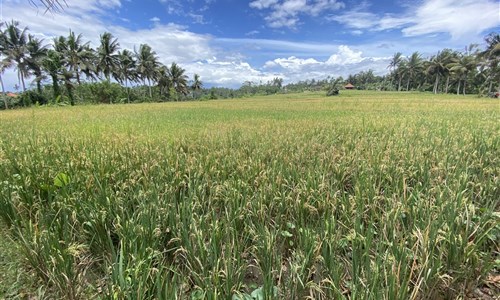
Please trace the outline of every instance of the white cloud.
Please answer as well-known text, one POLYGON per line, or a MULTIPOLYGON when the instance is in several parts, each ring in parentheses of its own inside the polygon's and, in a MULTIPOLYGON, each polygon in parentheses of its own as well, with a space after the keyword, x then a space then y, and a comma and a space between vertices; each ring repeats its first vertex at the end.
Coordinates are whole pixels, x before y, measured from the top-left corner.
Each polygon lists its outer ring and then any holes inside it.
POLYGON ((293 28, 297 27, 300 21, 300 15, 307 15, 316 16, 327 11, 337 10, 344 7, 344 3, 333 0, 314 0, 310 1, 304 0, 257 0, 250 2, 249 6, 256 9, 270 11, 268 15, 265 18, 268 26, 274 28, 280 28, 284 27, 293 28))
POLYGON ((391 14, 378 15, 368 11, 366 6, 349 11, 339 15, 327 17, 329 20, 336 21, 350 28, 357 29, 367 29, 373 31, 379 31, 396 29, 400 29, 405 36, 415 36, 438 33, 449 33, 454 40, 462 39, 463 41, 475 38, 484 31, 500 25, 500 3, 490 0, 426 0, 417 3, 415 7, 410 7, 408 11, 399 16, 391 14))
POLYGON ((377 25, 378 21, 377 20, 377 16, 373 13, 355 10, 352 10, 339 15, 331 16, 327 17, 327 19, 332 21, 336 21, 350 28, 357 29, 367 29, 377 25))
POLYGON ((484 0, 462 0, 458 1, 450 0, 427 0, 423 5, 418 8, 411 26, 407 27, 402 30, 405 35, 412 36, 440 32, 444 32, 448 33, 455 39, 474 36, 492 27, 500 26, 500 5, 498 1, 484 0))
POLYGON ((230 47, 239 46, 248 49, 265 50, 273 53, 295 55, 326 56, 337 50, 338 45, 334 44, 314 43, 293 42, 289 41, 281 40, 246 38, 216 38, 215 41, 225 47, 230 47))
POLYGON ((266 82, 271 80, 276 77, 283 77, 283 75, 281 74, 263 71, 258 70, 250 65, 249 63, 241 61, 218 60, 215 58, 193 63, 186 65, 187 69, 194 74, 195 73, 199 75, 203 81, 220 86, 223 86, 236 88, 246 81, 255 82, 266 82))
POLYGON ((252 36, 256 35, 260 33, 261 32, 257 30, 253 30, 251 31, 246 33, 245 35, 248 36, 252 36))
POLYGON ((194 23, 197 24, 207 24, 207 22, 205 20, 203 15, 192 13, 188 13, 187 15, 192 18, 194 23))
POLYGON ((345 45, 342 45, 337 48, 337 52, 333 54, 325 61, 321 61, 311 58, 298 58, 294 56, 286 58, 279 58, 266 62, 264 66, 264 70, 278 74, 282 74, 286 82, 295 82, 301 80, 314 78, 319 79, 331 76, 335 77, 340 76, 346 76, 370 69, 376 74, 381 75, 386 73, 390 57, 365 57, 361 51, 356 51, 345 45))
POLYGON ((344 65, 356 63, 358 63, 364 60, 362 56, 362 52, 360 51, 355 51, 351 49, 348 46, 344 45, 340 45, 337 53, 330 56, 330 57, 326 62, 326 64, 335 65, 335 64, 344 65))
POLYGON ((276 4, 280 1, 276 0, 255 0, 249 4, 251 8, 263 9, 271 7, 271 6, 276 4))
POLYGON ((320 63, 315 59, 311 58, 305 59, 298 58, 294 56, 292 56, 288 58, 279 58, 272 60, 274 61, 269 61, 265 63, 264 68, 271 69, 269 68, 280 67, 286 69, 295 70, 299 70, 303 68, 304 66, 309 65, 315 65, 320 63))
POLYGON ((160 18, 156 17, 154 17, 149 20, 155 23, 157 23, 161 21, 160 18))

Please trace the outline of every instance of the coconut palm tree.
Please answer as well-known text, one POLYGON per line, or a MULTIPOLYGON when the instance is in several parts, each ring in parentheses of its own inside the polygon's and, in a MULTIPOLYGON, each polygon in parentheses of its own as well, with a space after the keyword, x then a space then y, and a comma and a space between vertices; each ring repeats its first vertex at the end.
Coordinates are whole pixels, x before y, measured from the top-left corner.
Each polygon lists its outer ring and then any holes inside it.
POLYGON ((103 74, 108 81, 110 80, 110 77, 117 68, 118 64, 118 60, 117 51, 119 50, 120 46, 118 42, 111 33, 105 31, 100 37, 100 45, 97 51, 97 71, 103 74))
POLYGON ((24 29, 19 28, 19 22, 15 21, 11 21, 3 32, 2 35, 3 35, 2 42, 3 43, 2 50, 2 54, 6 56, 6 59, 13 63, 17 70, 19 83, 21 84, 24 90, 26 90, 25 82, 24 80, 28 75, 26 60, 28 54, 27 47, 28 38, 27 33, 28 27, 22 28, 24 29))
POLYGON ((395 70, 393 69, 397 68, 404 58, 401 52, 396 52, 398 53, 395 53, 390 62, 388 68, 391 70, 395 70))
POLYGON ((404 58, 401 52, 396 52, 398 53, 395 53, 390 62, 387 68, 390 70, 392 76, 394 72, 395 74, 396 75, 398 74, 393 71, 395 71, 403 60, 404 58))
POLYGON ((90 69, 93 62, 93 54, 91 50, 88 46, 90 42, 82 42, 82 34, 76 35, 71 29, 68 37, 64 39, 61 50, 65 61, 69 68, 74 74, 76 78, 78 85, 81 85, 80 72, 81 74, 82 70, 90 69))
POLYGON ((32 74, 35 78, 34 80, 36 83, 38 92, 41 93, 42 89, 41 88, 41 82, 44 78, 42 70, 42 62, 47 54, 47 45, 43 45, 43 41, 29 34, 28 39, 27 47, 28 55, 26 59, 26 63, 28 70, 30 70, 32 74))
POLYGON ((432 76, 435 76, 435 80, 433 89, 433 93, 436 94, 438 93, 439 81, 441 77, 445 74, 446 71, 447 59, 446 51, 444 56, 442 52, 438 52, 438 54, 434 56, 427 62, 426 67, 426 73, 432 76))
POLYGON ((157 69, 157 74, 156 76, 157 80, 157 84, 159 88, 160 95, 160 99, 164 95, 169 95, 169 92, 172 86, 172 84, 169 72, 168 67, 167 67, 163 65, 157 69))
POLYGON ((59 76, 63 70, 63 58, 61 53, 55 50, 47 50, 47 54, 42 61, 42 67, 44 71, 48 73, 52 80, 53 95, 55 99, 61 94, 59 86, 59 76))
POLYGON ((408 62, 406 58, 403 58, 399 63, 395 72, 396 72, 398 79, 398 91, 401 91, 402 87, 402 81, 405 76, 407 76, 408 72, 408 62))
POLYGON ((84 51, 86 52, 85 57, 85 61, 80 66, 80 71, 85 75, 87 79, 91 79, 93 81, 98 78, 99 73, 97 68, 98 62, 98 57, 96 51, 88 45, 86 45, 84 51))
POLYGON ((408 60, 407 65, 407 85, 406 90, 409 91, 410 83, 413 80, 423 71, 423 60, 421 56, 418 52, 414 52, 410 57, 408 60))
POLYGON ((124 84, 127 91, 127 99, 130 103, 130 97, 128 83, 129 81, 133 81, 137 78, 136 67, 136 62, 134 58, 134 54, 130 51, 125 49, 118 53, 118 66, 117 71, 114 76, 116 80, 122 84, 124 84))
POLYGON ((450 64, 455 57, 457 57, 457 52, 450 49, 444 49, 438 54, 439 58, 438 58, 442 63, 444 68, 442 69, 443 73, 441 76, 446 77, 444 93, 448 93, 449 88, 450 84, 450 78, 452 74, 450 70, 450 64))
POLYGON ((71 106, 75 106, 74 92, 73 94, 74 86, 72 80, 75 76, 75 72, 69 69, 63 68, 62 69, 60 76, 64 84, 69 97, 71 106))
POLYGON ((487 45, 485 50, 481 52, 477 57, 481 59, 480 66, 481 72, 485 74, 486 80, 488 84, 488 93, 492 93, 493 84, 498 84, 497 88, 500 93, 500 33, 491 33, 484 39, 487 45))
POLYGON ((135 53, 137 62, 137 73, 138 77, 142 80, 144 85, 146 85, 146 79, 147 81, 147 85, 149 88, 149 94, 152 99, 152 91, 151 82, 156 78, 158 70, 160 66, 156 52, 152 50, 152 48, 147 44, 141 44, 138 51, 135 53))
POLYGON ((191 84, 191 88, 193 91, 195 97, 196 95, 196 93, 203 88, 203 84, 200 79, 200 76, 198 74, 194 74, 193 81, 192 86, 191 84))
MULTIPOLYGON (((10 60, 6 59, 2 59, 0 62, 0 83, 2 90, 2 95, 5 95, 5 88, 2 76, 4 72, 12 66, 12 62, 10 60)), ((4 99, 4 103, 5 109, 8 109, 8 97, 5 97, 4 99)))
POLYGON ((187 83, 188 77, 189 76, 185 75, 185 70, 179 66, 179 65, 174 62, 170 65, 169 71, 169 75, 172 85, 176 92, 180 94, 187 95, 188 93, 187 83))
POLYGON ((461 83, 463 82, 463 95, 467 94, 466 93, 466 89, 468 77, 469 73, 477 67, 476 56, 467 53, 463 53, 460 57, 454 59, 452 63, 449 64, 450 71, 455 75, 458 81, 457 86, 457 96, 460 92, 461 83))

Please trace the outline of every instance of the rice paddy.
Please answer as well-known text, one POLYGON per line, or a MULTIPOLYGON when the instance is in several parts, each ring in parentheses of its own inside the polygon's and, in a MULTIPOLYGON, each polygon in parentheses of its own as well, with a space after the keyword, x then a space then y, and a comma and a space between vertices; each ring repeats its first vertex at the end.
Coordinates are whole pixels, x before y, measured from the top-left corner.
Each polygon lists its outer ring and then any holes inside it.
POLYGON ((82 299, 451 299, 483 296, 494 298, 498 287, 487 280, 499 273, 500 125, 500 101, 492 99, 412 93, 346 91, 336 98, 313 93, 291 94, 218 101, 63 107, 42 107, 0 112, 0 203, 1 231, 0 266, 15 260, 32 287, 21 285, 17 291, 0 283, 0 299, 25 297, 82 299))

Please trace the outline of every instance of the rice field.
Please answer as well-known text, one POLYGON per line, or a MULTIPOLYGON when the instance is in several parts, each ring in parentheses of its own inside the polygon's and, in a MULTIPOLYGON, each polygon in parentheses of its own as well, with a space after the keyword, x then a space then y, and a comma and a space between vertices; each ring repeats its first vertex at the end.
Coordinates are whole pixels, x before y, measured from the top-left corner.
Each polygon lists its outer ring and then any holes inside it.
POLYGON ((129 299, 459 299, 498 297, 499 252, 500 220, 500 102, 495 99, 416 93, 344 91, 337 98, 312 93, 281 95, 219 101, 64 107, 37 107, 0 113, 0 266, 7 271, 13 265, 21 268, 22 283, 13 275, 0 275, 0 298, 129 299))

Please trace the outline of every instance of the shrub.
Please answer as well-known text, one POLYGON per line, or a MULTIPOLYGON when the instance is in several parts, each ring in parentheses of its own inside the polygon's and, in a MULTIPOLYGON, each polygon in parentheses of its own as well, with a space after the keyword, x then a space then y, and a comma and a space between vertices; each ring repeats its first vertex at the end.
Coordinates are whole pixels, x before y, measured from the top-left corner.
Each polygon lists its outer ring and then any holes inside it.
POLYGON ((21 106, 29 106, 39 103, 37 104, 44 105, 48 103, 48 102, 47 98, 42 94, 34 90, 28 90, 19 95, 19 99, 18 101, 21 106))

